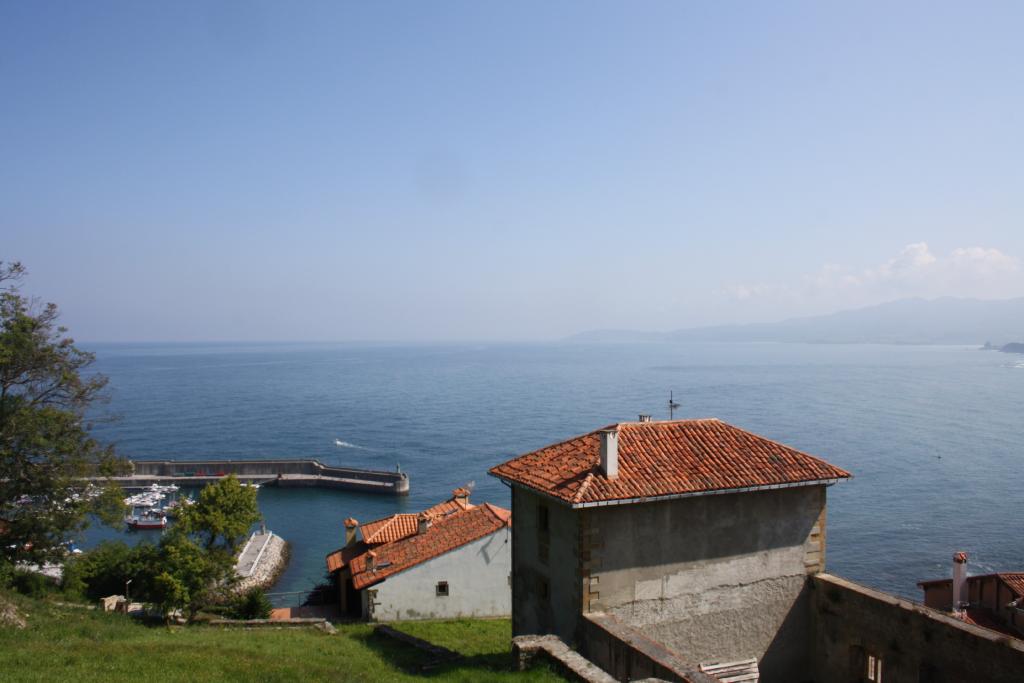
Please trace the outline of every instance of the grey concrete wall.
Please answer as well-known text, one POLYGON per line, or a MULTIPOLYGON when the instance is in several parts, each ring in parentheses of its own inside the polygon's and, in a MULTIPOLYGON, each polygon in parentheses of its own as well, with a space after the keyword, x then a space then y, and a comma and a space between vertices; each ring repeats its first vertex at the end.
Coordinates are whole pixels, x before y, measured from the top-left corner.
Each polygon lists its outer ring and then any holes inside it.
POLYGON ((1024 680, 1024 641, 1002 635, 997 632, 964 623, 942 612, 879 592, 827 574, 821 574, 811 578, 809 594, 814 628, 813 653, 813 676, 816 683, 841 683, 864 679, 867 655, 881 658, 884 683, 956 683, 968 681, 1008 682, 1024 680))
POLYGON ((376 591, 372 612, 368 616, 375 621, 508 616, 511 612, 510 576, 511 572, 511 530, 506 528, 390 577, 370 589, 376 591), (450 595, 444 597, 435 595, 438 581, 447 581, 450 595))
POLYGON ((698 666, 683 659, 663 646, 606 614, 592 614, 584 617, 582 627, 583 654, 591 661, 619 681, 635 681, 649 678, 680 683, 715 683, 718 679, 700 672, 698 666))
POLYGON ((763 682, 804 680, 809 669, 810 620, 807 575, 821 568, 824 555, 825 486, 813 486, 759 492, 697 497, 663 502, 591 508, 582 511, 584 526, 595 540, 591 549, 589 610, 606 612, 697 664, 758 658, 763 682))
POLYGON ((581 612, 581 580, 579 572, 579 528, 577 515, 571 508, 518 487, 513 487, 512 495, 514 535, 513 610, 513 635, 554 634, 571 644, 575 643, 581 612), (540 505, 548 509, 549 530, 546 540, 538 528, 540 505), (542 581, 548 585, 548 596, 544 599, 541 594, 542 581), (546 545, 546 560, 543 552, 546 545))

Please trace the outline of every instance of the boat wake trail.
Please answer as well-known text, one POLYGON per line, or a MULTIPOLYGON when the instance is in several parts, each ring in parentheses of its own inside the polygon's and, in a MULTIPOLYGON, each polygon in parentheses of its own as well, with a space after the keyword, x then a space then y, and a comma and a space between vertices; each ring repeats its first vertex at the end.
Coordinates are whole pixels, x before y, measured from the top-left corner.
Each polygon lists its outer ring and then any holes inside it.
POLYGON ((360 450, 370 450, 368 448, 347 442, 337 438, 335 438, 334 441, 335 446, 342 448, 348 448, 360 450))

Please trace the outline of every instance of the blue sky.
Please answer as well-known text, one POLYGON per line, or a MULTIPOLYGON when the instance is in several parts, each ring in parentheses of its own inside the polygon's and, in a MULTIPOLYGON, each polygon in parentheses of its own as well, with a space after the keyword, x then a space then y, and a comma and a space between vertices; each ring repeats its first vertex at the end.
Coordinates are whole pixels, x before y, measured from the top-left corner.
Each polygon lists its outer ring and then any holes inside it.
POLYGON ((32 272, 25 289, 59 303, 75 336, 90 340, 546 340, 592 328, 672 329, 702 324, 773 319, 913 296, 1024 296, 1024 91, 1024 5, 1017 3, 656 3, 283 3, 253 2, 107 3, 0 2, 0 260, 22 259, 32 272))

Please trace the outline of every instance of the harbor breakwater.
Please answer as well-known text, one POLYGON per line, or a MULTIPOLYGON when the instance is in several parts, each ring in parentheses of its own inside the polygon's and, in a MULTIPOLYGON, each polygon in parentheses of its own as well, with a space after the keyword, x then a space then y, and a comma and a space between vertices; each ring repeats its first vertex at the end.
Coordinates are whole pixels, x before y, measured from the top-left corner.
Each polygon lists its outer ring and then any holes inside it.
POLYGON ((189 487, 201 487, 217 481, 227 475, 234 475, 244 483, 285 487, 320 487, 408 496, 410 485, 408 475, 400 470, 387 471, 325 465, 314 459, 218 460, 169 460, 130 460, 131 475, 114 478, 117 482, 126 487, 173 484, 189 487))

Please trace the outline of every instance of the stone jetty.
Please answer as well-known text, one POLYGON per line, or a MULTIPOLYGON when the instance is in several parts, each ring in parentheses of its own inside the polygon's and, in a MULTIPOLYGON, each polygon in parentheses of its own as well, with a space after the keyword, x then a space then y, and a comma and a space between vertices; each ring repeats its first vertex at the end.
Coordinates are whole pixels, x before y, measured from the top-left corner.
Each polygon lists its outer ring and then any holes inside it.
POLYGON ((283 569, 287 559, 286 544, 283 539, 272 532, 262 529, 252 534, 237 559, 235 570, 240 580, 235 589, 241 593, 254 587, 267 588, 272 584, 283 569))

